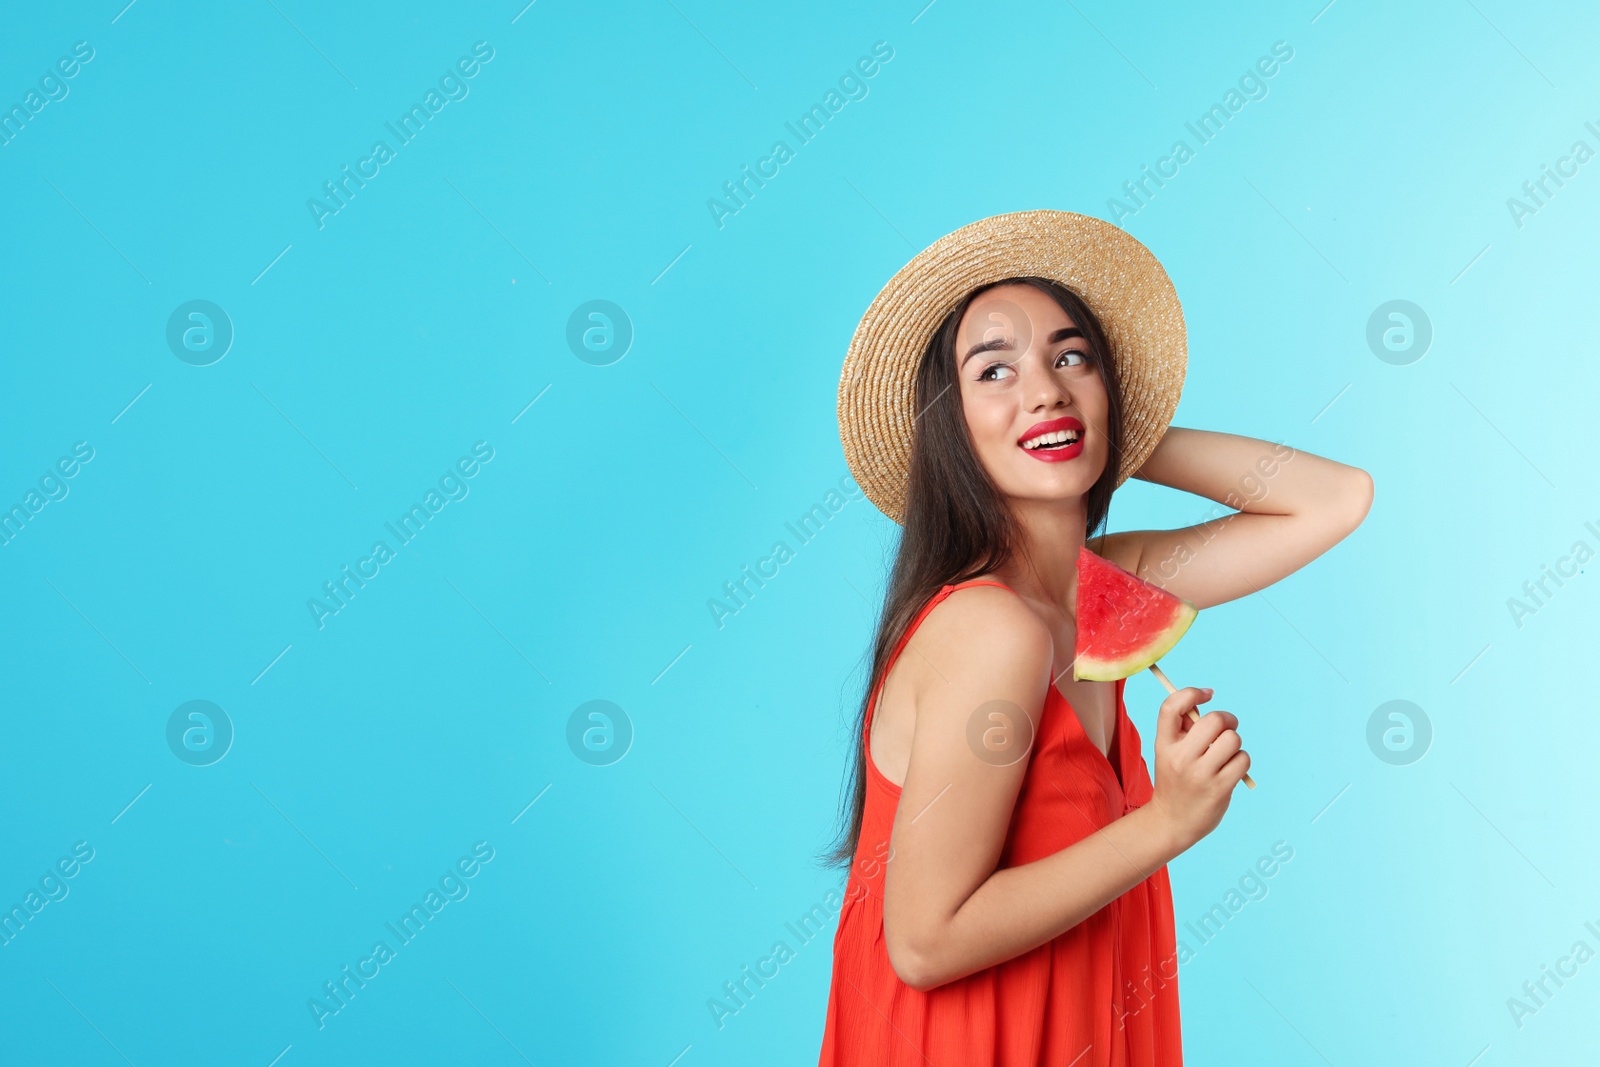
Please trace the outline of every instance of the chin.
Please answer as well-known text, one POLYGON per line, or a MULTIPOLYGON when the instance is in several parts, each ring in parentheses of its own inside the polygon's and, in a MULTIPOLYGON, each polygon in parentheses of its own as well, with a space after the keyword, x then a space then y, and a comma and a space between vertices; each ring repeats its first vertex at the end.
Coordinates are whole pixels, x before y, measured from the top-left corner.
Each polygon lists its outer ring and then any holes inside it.
POLYGON ((1036 465, 1044 469, 1024 471, 1013 483, 1014 495, 1035 499, 1058 501, 1083 497, 1091 490, 1105 469, 1104 458, 1082 465, 1076 459, 1063 464, 1043 464, 1036 460, 1027 460, 1030 465, 1036 465))
POLYGON ((1015 485, 1005 490, 1005 495, 1013 500, 1048 505, 1079 503, 1085 501, 1093 482, 1084 482, 1076 478, 1069 481, 1054 481, 1043 483, 1033 478, 1027 485, 1015 485))

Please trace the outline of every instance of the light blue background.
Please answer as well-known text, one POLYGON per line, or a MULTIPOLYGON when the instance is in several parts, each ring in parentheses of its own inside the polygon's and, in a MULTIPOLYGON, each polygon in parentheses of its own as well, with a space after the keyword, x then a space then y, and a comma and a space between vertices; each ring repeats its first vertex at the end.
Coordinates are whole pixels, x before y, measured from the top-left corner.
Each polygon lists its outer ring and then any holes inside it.
MULTIPOLYGON (((1600 962, 1590 962, 1519 1029, 1506 1002, 1600 923, 1591 645, 1600 578, 1585 572, 1517 627, 1505 602, 1600 524, 1591 441, 1599 162, 1590 162, 1519 228, 1505 202, 1600 121, 1595 15, 1578 4, 1236 5, 708 4, 312 5, 296 0, 201 4, 117 1, 6 12, 0 35, 0 102, 9 108, 78 40, 95 56, 1 151, 0 503, 10 507, 78 440, 95 455, 0 553, 5 689, 0 904, 16 904, 78 840, 95 855, 0 953, 7 1063, 809 1064, 816 1060, 830 973, 827 937, 800 946, 784 929, 839 883, 811 862, 830 831, 863 663, 896 528, 858 497, 719 630, 706 604, 845 473, 834 408, 838 369, 859 315, 895 269, 938 236, 989 213, 1047 207, 1109 216, 1108 202, 1280 40, 1295 56, 1125 227, 1161 257, 1185 305, 1191 365, 1175 423, 1278 440, 1369 469, 1378 489, 1366 525, 1315 564, 1263 593, 1207 611, 1163 667, 1239 714, 1261 788, 1239 795, 1219 830, 1170 866, 1180 927, 1215 904, 1279 840, 1295 855, 1180 974, 1187 1063, 1569 1063, 1591 1054, 1600 962), (495 849, 469 886, 320 1030, 306 1005, 479 840, 495 849), (320 631, 305 604, 481 440, 495 458, 320 631), (322 229, 305 205, 480 40, 495 58, 322 229), (168 315, 193 298, 223 306, 237 334, 220 363, 191 367, 166 347, 168 315), (565 742, 568 715, 592 699, 614 700, 632 720, 632 749, 610 767, 582 763, 565 742), (166 746, 168 716, 194 698, 221 705, 236 733, 222 761, 194 768, 166 746), (1391 767, 1367 748, 1367 717, 1397 697, 1424 708, 1435 738, 1419 763, 1391 767), (1391 298, 1419 303, 1435 332, 1422 360, 1395 367, 1367 348, 1367 317, 1391 298), (567 347, 568 316, 596 298, 620 305, 636 334, 619 363, 591 366, 567 347), (785 130, 881 40, 894 55, 809 145, 785 130), (706 1003, 782 938, 797 955, 720 1030, 706 1003), (720 229, 706 203, 782 137, 796 156, 720 229)), ((1132 482, 1113 505, 1112 528, 1188 525, 1210 513, 1208 501, 1132 482)), ((1128 707, 1147 739, 1162 690, 1146 675, 1129 681, 1128 707)))

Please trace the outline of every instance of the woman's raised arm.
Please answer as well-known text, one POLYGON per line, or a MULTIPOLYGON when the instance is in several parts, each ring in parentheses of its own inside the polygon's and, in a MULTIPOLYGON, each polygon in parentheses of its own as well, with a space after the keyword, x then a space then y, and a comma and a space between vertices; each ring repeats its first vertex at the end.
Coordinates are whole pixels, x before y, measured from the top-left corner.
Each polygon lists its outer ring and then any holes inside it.
POLYGON ((1200 495, 1239 510, 1235 513, 1176 530, 1139 530, 1109 535, 1136 561, 1135 574, 1203 608, 1246 596, 1293 573, 1330 549, 1359 526, 1369 511, 1375 487, 1369 474, 1361 469, 1283 445, 1228 433, 1171 427, 1134 477, 1200 495))

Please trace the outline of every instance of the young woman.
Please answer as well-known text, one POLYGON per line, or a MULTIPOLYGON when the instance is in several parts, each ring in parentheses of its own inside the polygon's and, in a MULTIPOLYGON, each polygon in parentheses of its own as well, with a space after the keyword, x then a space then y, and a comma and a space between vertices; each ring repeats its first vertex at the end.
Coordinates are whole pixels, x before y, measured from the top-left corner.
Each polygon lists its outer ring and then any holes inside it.
POLYGON ((847 459, 870 499, 905 527, 879 623, 841 836, 831 859, 851 866, 837 932, 822 1065, 1127 1067, 1182 1064, 1176 942, 1166 864, 1216 828, 1250 763, 1230 712, 1186 718, 1212 691, 1185 687, 1159 705, 1152 778, 1123 701, 1123 683, 1072 679, 1077 556, 1083 546, 1202 608, 1250 594, 1305 566, 1354 530, 1368 511, 1374 487, 1365 471, 1293 449, 1228 434, 1169 427, 1186 363, 1182 317, 1172 285, 1149 251, 1119 229, 1086 216, 1044 210, 988 218, 942 238, 899 272, 861 320, 841 382, 839 408, 847 459), (1131 474, 1240 509, 1188 529, 1102 532, 1113 490, 1131 474))

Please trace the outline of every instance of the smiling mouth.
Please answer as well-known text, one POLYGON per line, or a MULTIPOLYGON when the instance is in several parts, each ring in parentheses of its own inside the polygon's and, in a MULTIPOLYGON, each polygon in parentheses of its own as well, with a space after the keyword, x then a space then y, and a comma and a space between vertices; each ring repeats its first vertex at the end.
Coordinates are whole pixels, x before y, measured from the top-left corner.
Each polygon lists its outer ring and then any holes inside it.
POLYGON ((1068 461, 1082 454, 1084 446, 1085 428, 1080 420, 1070 415, 1036 424, 1027 430, 1017 443, 1030 457, 1043 462, 1059 463, 1068 461))
POLYGON ((1039 435, 1023 442, 1022 447, 1029 451, 1059 451, 1081 442, 1083 434, 1081 430, 1063 430, 1039 435))

